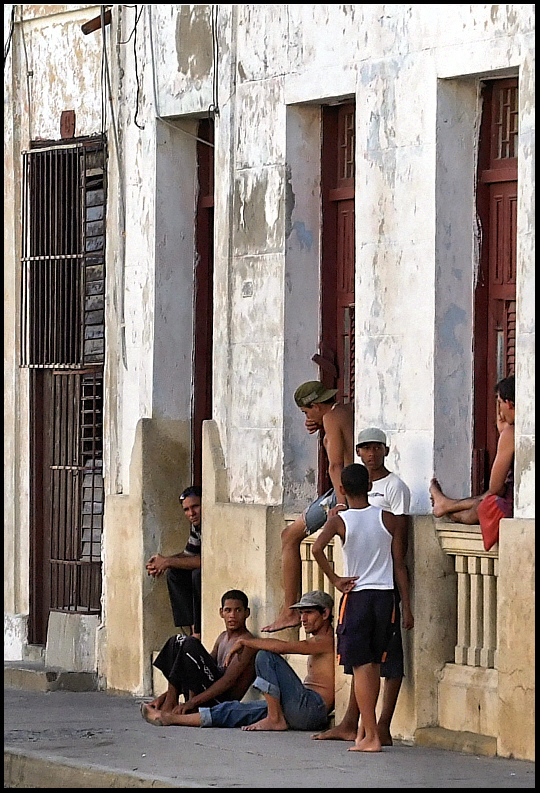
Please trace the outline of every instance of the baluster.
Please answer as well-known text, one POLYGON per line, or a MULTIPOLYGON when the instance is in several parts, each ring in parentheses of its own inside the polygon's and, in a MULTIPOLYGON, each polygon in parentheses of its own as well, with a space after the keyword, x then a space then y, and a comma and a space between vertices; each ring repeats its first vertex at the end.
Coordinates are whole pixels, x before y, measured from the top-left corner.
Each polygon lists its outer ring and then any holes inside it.
MULTIPOLYGON (((312 546, 315 539, 309 538, 301 543, 300 547, 301 559, 302 593, 313 590, 320 590, 328 592, 334 599, 336 608, 341 594, 333 587, 320 568, 314 558, 312 552, 312 546)), ((334 570, 333 544, 329 543, 325 550, 330 565, 334 570)))
POLYGON ((495 573, 495 558, 481 558, 481 569, 483 580, 483 596, 484 626, 483 647, 480 654, 480 665, 486 668, 494 668, 495 664, 495 656, 497 641, 497 581, 495 573))
POLYGON ((473 666, 480 666, 480 656, 483 644, 484 625, 483 612, 483 578, 481 574, 481 558, 474 556, 468 556, 468 570, 470 578, 470 644, 467 655, 467 664, 473 666))
POLYGON ((309 543, 304 541, 300 545, 301 551, 302 566, 301 581, 301 589, 303 593, 312 589, 309 585, 311 578, 310 548, 309 543))
POLYGON ((462 665, 467 663, 467 656, 470 638, 470 580, 468 572, 467 557, 456 555, 455 560, 455 568, 457 575, 457 643, 455 649, 455 663, 462 665))

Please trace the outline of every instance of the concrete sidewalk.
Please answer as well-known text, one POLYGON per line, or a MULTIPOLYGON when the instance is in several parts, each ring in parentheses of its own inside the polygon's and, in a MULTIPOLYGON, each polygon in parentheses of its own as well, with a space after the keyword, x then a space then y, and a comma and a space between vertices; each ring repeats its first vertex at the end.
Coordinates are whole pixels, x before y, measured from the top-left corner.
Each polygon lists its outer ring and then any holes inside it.
POLYGON ((4 786, 33 788, 70 787, 81 788, 150 787, 197 788, 202 787, 273 788, 483 788, 533 788, 535 784, 535 763, 398 744, 372 756, 349 752, 347 742, 313 741, 308 733, 290 731, 275 733, 246 733, 238 729, 209 729, 151 726, 141 719, 139 708, 142 699, 96 691, 31 691, 5 687, 5 711, 4 786))

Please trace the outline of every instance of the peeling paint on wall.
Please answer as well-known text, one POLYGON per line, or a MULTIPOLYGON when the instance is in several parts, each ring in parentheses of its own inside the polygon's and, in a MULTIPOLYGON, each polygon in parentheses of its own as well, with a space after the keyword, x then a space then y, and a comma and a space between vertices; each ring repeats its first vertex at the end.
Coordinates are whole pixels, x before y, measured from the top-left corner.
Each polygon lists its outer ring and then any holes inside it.
POLYGON ((463 347, 456 335, 456 330, 461 327, 464 327, 467 319, 465 311, 453 303, 445 312, 438 324, 438 338, 441 348, 447 348, 451 350, 455 353, 459 353, 463 352, 463 347))
POLYGON ((211 73, 213 61, 211 21, 209 15, 210 6, 200 5, 191 6, 182 4, 176 23, 176 48, 178 64, 178 70, 194 81, 203 80, 211 73))

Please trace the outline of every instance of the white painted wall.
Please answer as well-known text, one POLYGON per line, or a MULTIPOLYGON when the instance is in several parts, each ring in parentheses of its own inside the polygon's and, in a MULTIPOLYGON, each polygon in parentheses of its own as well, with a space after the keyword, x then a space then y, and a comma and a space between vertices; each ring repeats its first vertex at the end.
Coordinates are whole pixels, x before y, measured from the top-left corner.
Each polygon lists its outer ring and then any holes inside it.
MULTIPOLYGON (((532 7, 454 6, 380 6, 300 7, 238 6, 236 103, 232 120, 236 142, 236 171, 224 175, 242 201, 238 213, 233 198, 232 250, 228 265, 236 270, 238 255, 246 256, 245 207, 260 200, 253 184, 263 165, 282 162, 283 147, 291 175, 302 174, 311 140, 305 132, 306 152, 297 145, 302 126, 290 121, 305 103, 335 100, 354 93, 357 104, 357 346, 356 425, 380 424, 389 431, 392 449, 388 463, 411 484, 414 512, 429 512, 428 483, 434 472, 461 495, 469 494, 472 411, 472 300, 475 260, 474 181, 480 79, 527 70, 533 26, 532 7), (289 108, 285 141, 279 124, 280 102, 289 108)), ((259 438, 245 417, 243 400, 256 423, 272 424, 275 408, 272 386, 253 397, 251 384, 271 376, 269 354, 256 359, 235 358, 235 325, 243 322, 243 304, 232 291, 229 300, 227 352, 239 363, 239 385, 228 391, 234 411, 215 414, 222 429, 232 500, 250 500, 251 493, 258 493, 268 460, 259 458, 259 438), (254 364, 246 379, 245 367, 254 364)), ((286 324, 283 407, 284 502, 299 505, 307 490, 305 471, 316 466, 315 444, 303 452, 301 416, 290 403, 291 383, 316 374, 310 362, 314 328, 309 319, 318 308, 312 291, 302 303, 291 287, 293 237, 287 237, 285 311, 286 324), (295 339, 292 315, 310 340, 292 352, 295 339)), ((230 359, 216 353, 216 382, 231 382, 230 359)), ((286 195, 290 176, 285 172, 277 195, 286 195)), ((272 233, 267 236, 267 255, 279 244, 272 233)), ((520 188, 531 198, 531 181, 526 179, 520 188)), ((267 288, 270 294, 274 273, 268 265, 267 288)), ((275 311, 257 320, 271 324, 275 311)), ((250 229, 250 244, 256 246, 254 229, 250 229)), ((313 184, 314 204, 320 199, 313 184)))
POLYGON ((390 434, 390 466, 410 483, 415 513, 430 512, 427 487, 434 472, 454 489, 467 492, 471 431, 471 316, 475 257, 473 184, 480 79, 517 74, 520 79, 520 127, 518 220, 517 437, 517 515, 534 517, 534 281, 533 168, 534 138, 534 5, 227 5, 146 5, 131 40, 137 10, 114 5, 113 24, 107 31, 112 103, 101 79, 101 31, 84 36, 79 26, 100 12, 98 6, 23 6, 26 21, 15 29, 6 85, 5 146, 6 179, 7 359, 6 438, 13 463, 6 472, 7 546, 13 553, 7 588, 10 614, 27 611, 28 495, 26 447, 27 386, 17 363, 17 274, 19 156, 31 137, 58 139, 61 110, 75 109, 78 135, 97 134, 105 122, 109 145, 107 245, 106 487, 109 493, 130 493, 129 470, 139 421, 146 418, 189 419, 190 388, 185 376, 191 354, 194 184, 196 119, 217 103, 215 165, 214 415, 227 468, 231 501, 301 509, 315 492, 316 444, 307 435, 291 394, 298 383, 318 373, 311 360, 318 338, 319 194, 319 104, 355 96, 357 125, 356 179, 357 335, 356 427, 380 423, 390 434))
POLYGON ((315 438, 306 432, 301 413, 294 401, 294 392, 300 383, 319 378, 319 368, 312 360, 312 356, 319 351, 320 313, 318 309, 319 295, 321 227, 320 185, 321 111, 317 105, 296 104, 287 106, 286 154, 287 164, 285 192, 286 196, 286 239, 284 305, 284 362, 283 431, 284 507, 286 511, 302 510, 311 500, 317 480, 317 463, 314 459, 317 443, 315 438))

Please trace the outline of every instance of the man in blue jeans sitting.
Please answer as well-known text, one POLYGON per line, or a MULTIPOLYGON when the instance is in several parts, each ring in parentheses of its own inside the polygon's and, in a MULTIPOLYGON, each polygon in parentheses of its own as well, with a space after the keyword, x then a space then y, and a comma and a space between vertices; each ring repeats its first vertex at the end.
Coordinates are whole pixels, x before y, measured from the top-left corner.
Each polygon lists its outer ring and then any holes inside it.
POLYGON ((334 674, 335 662, 332 617, 333 599, 325 592, 317 590, 305 594, 292 608, 298 609, 308 639, 296 641, 286 641, 270 638, 245 637, 238 639, 229 652, 226 663, 246 648, 258 651, 255 660, 256 677, 253 686, 262 692, 264 699, 250 702, 228 701, 209 707, 200 707, 197 713, 180 714, 148 709, 142 714, 149 723, 162 726, 235 727, 241 726, 244 730, 279 731, 290 729, 303 730, 323 729, 328 724, 328 717, 334 706, 334 674), (303 683, 284 658, 283 654, 300 654, 308 656, 306 677, 303 683))

